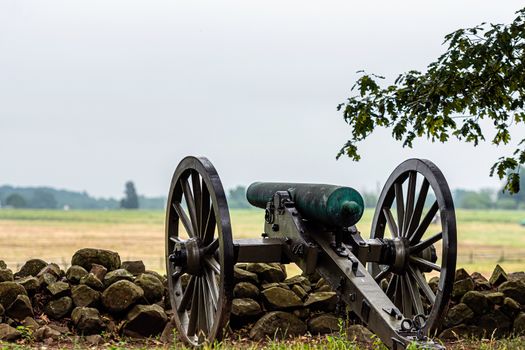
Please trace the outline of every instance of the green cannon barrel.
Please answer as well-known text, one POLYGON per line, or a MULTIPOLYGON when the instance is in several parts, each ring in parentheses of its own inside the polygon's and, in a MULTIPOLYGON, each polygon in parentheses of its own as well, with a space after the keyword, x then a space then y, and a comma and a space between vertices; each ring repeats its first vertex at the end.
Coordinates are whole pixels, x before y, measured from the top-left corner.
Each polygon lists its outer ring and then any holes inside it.
POLYGON ((266 208, 267 202, 271 200, 277 191, 288 191, 298 211, 305 217, 312 220, 318 221, 330 227, 347 227, 356 224, 362 216, 364 209, 364 204, 362 196, 352 188, 332 185, 320 184, 286 183, 257 182, 250 185, 247 191, 247 200, 253 205, 260 208, 266 208))

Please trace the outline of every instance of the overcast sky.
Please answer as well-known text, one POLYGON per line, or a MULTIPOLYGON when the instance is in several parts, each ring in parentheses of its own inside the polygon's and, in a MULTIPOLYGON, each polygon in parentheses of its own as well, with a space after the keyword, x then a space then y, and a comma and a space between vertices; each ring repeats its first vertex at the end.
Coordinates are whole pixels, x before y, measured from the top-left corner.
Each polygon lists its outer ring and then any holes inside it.
MULTIPOLYGON (((355 163, 347 159, 334 160, 336 154, 349 135, 349 129, 335 107, 347 97, 360 69, 395 78, 398 73, 411 69, 422 69, 446 49, 441 45, 444 35, 458 28, 475 25, 481 22, 511 22, 523 1, 282 1, 92 1, 38 1, 1 0, 0 8, 0 184, 23 185, 44 185, 75 190, 85 190, 96 196, 121 196, 125 181, 132 178, 141 194, 166 196, 173 170, 185 155, 205 155, 215 164, 226 188, 259 180, 280 180, 336 183, 371 190, 384 181, 399 162, 410 157, 430 158, 441 168, 453 188, 497 187, 500 181, 488 175, 491 164, 511 148, 496 148, 488 144, 475 148, 457 143, 443 144, 418 143, 414 149, 405 149, 390 139, 390 132, 380 132, 361 145, 362 161, 355 163)), ((525 136, 524 130, 515 130, 516 135, 525 136)))

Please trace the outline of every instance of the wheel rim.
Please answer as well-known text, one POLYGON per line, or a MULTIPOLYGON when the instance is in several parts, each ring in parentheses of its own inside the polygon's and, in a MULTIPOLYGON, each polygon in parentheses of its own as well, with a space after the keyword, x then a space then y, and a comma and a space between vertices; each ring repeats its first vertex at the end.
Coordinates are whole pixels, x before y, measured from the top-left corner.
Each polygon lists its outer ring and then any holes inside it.
POLYGON ((221 338, 229 318, 233 285, 233 248, 230 219, 226 198, 220 179, 214 167, 206 158, 187 157, 179 163, 172 179, 166 213, 166 264, 170 299, 174 315, 173 320, 178 332, 186 343, 195 346, 221 338))
POLYGON ((385 238, 385 231, 389 232, 395 247, 401 258, 390 265, 369 264, 369 271, 379 284, 384 278, 388 283, 385 292, 406 317, 411 318, 423 314, 426 320, 423 329, 426 333, 436 332, 447 309, 453 287, 456 261, 456 224, 454 207, 449 187, 441 171, 430 160, 410 159, 399 165, 388 179, 378 201, 372 224, 371 238, 385 238), (436 293, 432 290, 425 276, 426 273, 440 277, 436 293), (431 224, 437 214, 441 220, 436 224, 431 224), (434 199, 429 201, 433 193, 434 199))

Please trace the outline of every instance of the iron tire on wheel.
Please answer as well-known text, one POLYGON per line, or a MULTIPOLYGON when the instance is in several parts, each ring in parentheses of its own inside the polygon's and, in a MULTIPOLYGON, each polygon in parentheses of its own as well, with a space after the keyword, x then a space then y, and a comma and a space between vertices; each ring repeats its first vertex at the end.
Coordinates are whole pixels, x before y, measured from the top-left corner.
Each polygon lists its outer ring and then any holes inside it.
POLYGON ((439 327, 448 308, 454 282, 456 261, 456 222, 454 206, 449 187, 441 171, 431 161, 419 159, 409 159, 398 166, 388 179, 379 198, 372 223, 371 238, 385 238, 385 230, 388 226, 394 241, 403 241, 401 245, 405 247, 406 261, 400 269, 369 262, 369 271, 379 284, 385 277, 388 282, 386 293, 406 317, 411 318, 422 313, 426 321, 422 326, 422 331, 427 334, 433 334, 439 327), (433 271, 439 272, 439 281, 437 290, 434 295, 423 272, 433 271), (430 237, 424 236, 436 214, 439 214, 441 228, 440 232, 432 232, 430 237), (435 200, 430 207, 425 206, 429 188, 434 192, 435 200), (441 241, 441 256, 437 255, 434 245, 441 241), (422 180, 418 195, 415 191, 418 176, 422 180), (405 194, 402 186, 405 182, 407 190, 405 194), (428 259, 429 253, 433 250, 432 259, 428 259), (427 258, 422 256, 425 251, 427 258), (423 308, 424 312, 419 312, 423 308))
POLYGON ((222 339, 229 319, 232 299, 234 255, 230 219, 226 197, 219 177, 214 167, 209 160, 203 157, 186 157, 179 163, 172 178, 166 212, 165 239, 166 265, 170 300, 173 312, 173 321, 182 340, 193 347, 222 339), (176 259, 181 250, 185 252, 183 262, 176 259), (190 232, 185 240, 180 234, 185 231, 190 232), (188 277, 184 284, 183 277, 188 277))

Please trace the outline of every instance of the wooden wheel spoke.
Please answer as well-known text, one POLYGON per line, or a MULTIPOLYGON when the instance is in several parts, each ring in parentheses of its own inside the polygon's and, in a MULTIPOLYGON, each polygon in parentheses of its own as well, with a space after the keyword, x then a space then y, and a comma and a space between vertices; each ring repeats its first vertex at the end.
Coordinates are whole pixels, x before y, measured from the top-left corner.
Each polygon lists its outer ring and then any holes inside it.
POLYGON ((403 315, 406 317, 412 317, 413 312, 412 311, 412 304, 409 290, 406 281, 407 277, 406 276, 402 276, 400 280, 401 281, 401 285, 402 295, 401 294, 402 301, 403 315))
POLYGON ((209 220, 210 213, 214 213, 210 209, 210 194, 208 188, 206 184, 203 179, 201 186, 201 210, 199 214, 200 216, 200 222, 201 224, 200 229, 200 233, 203 238, 205 235, 206 226, 209 220))
POLYGON ((204 260, 207 266, 211 268, 215 273, 219 275, 220 273, 220 265, 215 259, 213 256, 206 256, 204 260))
POLYGON ((386 294, 391 300, 393 300, 393 296, 396 289, 397 281, 398 277, 397 275, 393 275, 390 280, 387 287, 386 294))
POLYGON ((194 293, 195 285, 195 280, 196 280, 194 276, 190 276, 187 287, 183 293, 180 303, 177 308, 177 311, 180 313, 187 310, 194 293))
POLYGON ((206 291, 205 280, 201 276, 199 279, 199 302, 198 317, 199 341, 201 341, 201 337, 205 337, 209 330, 208 323, 208 315, 206 291))
POLYGON ((418 257, 413 256, 409 256, 409 261, 410 261, 422 267, 426 267, 436 271, 441 271, 441 267, 436 264, 429 261, 425 259, 418 257))
POLYGON ((216 238, 207 246, 203 249, 205 255, 213 254, 219 247, 220 245, 219 239, 217 238, 216 238))
POLYGON ((396 276, 395 291, 393 296, 394 296, 394 303, 401 311, 402 309, 402 283, 401 276, 396 276))
POLYGON ((182 241, 179 237, 171 236, 169 237, 170 241, 171 241, 175 243, 183 243, 183 239, 182 241))
POLYGON ((409 273, 415 281, 416 283, 423 292, 431 304, 434 304, 436 296, 426 281, 425 277, 423 275, 420 270, 409 265, 408 269, 409 273))
POLYGON ((405 214, 403 222, 403 226, 402 230, 403 236, 406 236, 408 232, 408 226, 411 220, 413 214, 414 208, 415 191, 417 174, 414 170, 409 173, 409 179, 407 193, 407 200, 405 210, 405 214))
POLYGON ((187 333, 187 336, 193 336, 196 334, 198 317, 199 309, 198 311, 199 287, 200 281, 196 278, 195 286, 193 289, 191 304, 191 306, 189 312, 190 313, 189 318, 187 333))
POLYGON ((391 233, 392 233, 393 238, 395 238, 399 237, 399 233, 397 225, 395 222, 391 211, 390 208, 383 207, 383 212, 385 217, 391 233))
POLYGON ((437 201, 435 201, 417 228, 414 232, 409 239, 411 245, 419 242, 428 228, 434 217, 439 209, 437 201))
POLYGON ((201 217, 202 207, 202 198, 201 181, 198 172, 192 170, 191 175, 192 185, 195 207, 195 213, 196 225, 195 223, 196 228, 197 236, 201 237, 202 233, 202 221, 201 217))
POLYGON ((428 180, 424 177, 420 190, 417 201, 415 205, 414 210, 410 219, 407 231, 405 233, 405 237, 409 237, 414 231, 418 226, 420 222, 422 213, 424 208, 429 188, 429 184, 428 180))
POLYGON ((187 233, 188 233, 189 237, 195 237, 195 232, 193 229, 193 227, 180 202, 173 202, 173 207, 175 210, 187 233))
POLYGON ((186 203, 191 221, 191 226, 192 224, 194 234, 198 237, 199 231, 198 232, 197 219, 197 212, 195 200, 191 191, 190 185, 188 181, 188 179, 182 179, 181 182, 186 203))
POLYGON ((396 208, 398 220, 398 224, 401 229, 403 226, 403 221, 405 213, 404 206, 404 198, 403 191, 402 182, 397 182, 394 184, 396 203, 396 208))
POLYGON ((213 205, 212 205, 210 209, 210 212, 208 216, 208 219, 205 226, 202 239, 204 244, 209 244, 213 239, 216 226, 216 219, 215 217, 213 205))
POLYGON ((414 246, 409 247, 409 254, 416 254, 420 252, 429 247, 437 242, 442 239, 443 235, 441 231, 435 235, 425 240, 420 242, 414 246))
POLYGON ((219 295, 213 271, 209 270, 205 270, 206 279, 210 294, 210 300, 212 304, 214 312, 216 312, 218 305, 218 295, 219 295))
POLYGON ((424 309, 418 287, 412 283, 411 275, 409 275, 411 274, 405 275, 405 281, 412 301, 412 305, 415 310, 416 315, 419 314, 424 314, 424 309))
POLYGON ((385 268, 387 269, 382 269, 374 278, 376 282, 380 283, 383 278, 389 273, 390 273, 390 268, 385 268))
POLYGON ((183 273, 184 273, 182 268, 178 268, 176 271, 171 274, 172 279, 175 283, 180 277, 183 273))

